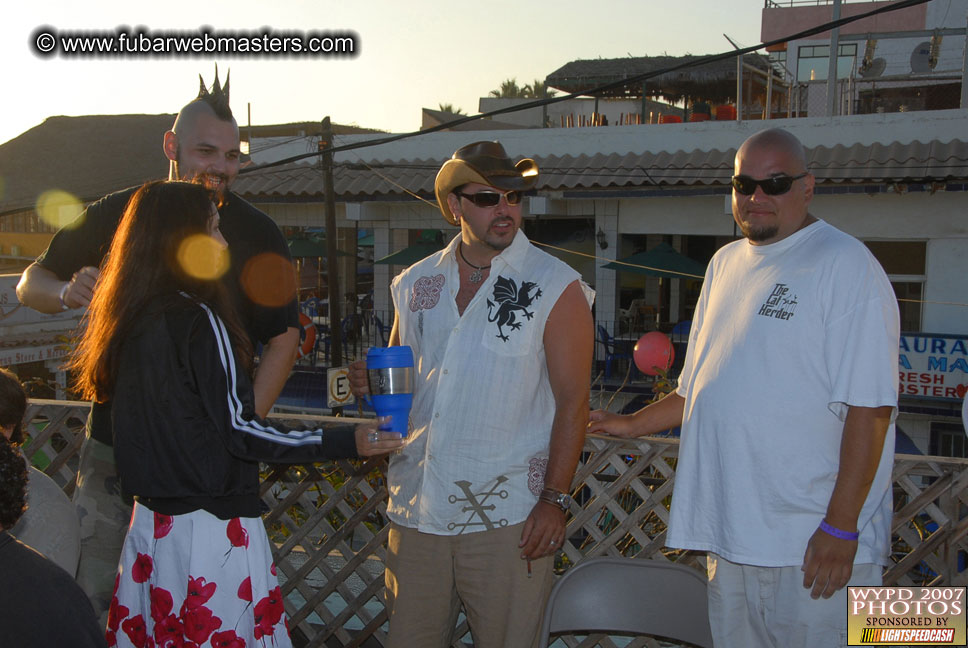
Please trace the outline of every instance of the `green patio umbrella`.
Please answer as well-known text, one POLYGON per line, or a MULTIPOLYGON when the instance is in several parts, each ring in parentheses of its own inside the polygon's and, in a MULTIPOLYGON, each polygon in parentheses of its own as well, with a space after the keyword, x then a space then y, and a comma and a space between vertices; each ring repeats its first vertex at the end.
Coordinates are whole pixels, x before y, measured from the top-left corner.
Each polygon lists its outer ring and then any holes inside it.
POLYGON ((438 251, 444 247, 440 244, 431 242, 422 241, 377 260, 373 264, 402 265, 409 266, 438 251))
POLYGON ((676 278, 703 278, 706 268, 705 264, 696 261, 678 252, 670 245, 666 243, 661 243, 650 250, 637 253, 625 258, 605 264, 601 267, 619 271, 623 271, 657 277, 676 278))
MULTIPOLYGON (((328 253, 327 248, 327 243, 325 238, 294 238, 287 241, 291 256, 294 258, 307 257, 326 257, 328 253)), ((350 256, 352 255, 341 250, 337 250, 337 256, 350 256)))
POLYGON ((410 246, 374 261, 374 264, 399 265, 409 266, 442 249, 446 244, 444 235, 441 230, 433 229, 427 229, 421 231, 417 242, 410 246))

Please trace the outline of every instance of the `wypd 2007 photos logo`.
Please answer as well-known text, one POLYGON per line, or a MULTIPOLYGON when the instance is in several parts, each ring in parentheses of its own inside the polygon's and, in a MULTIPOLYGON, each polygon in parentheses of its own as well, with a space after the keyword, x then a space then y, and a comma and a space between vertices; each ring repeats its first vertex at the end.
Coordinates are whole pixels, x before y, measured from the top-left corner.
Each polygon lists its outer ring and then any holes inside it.
POLYGON ((968 641, 966 633, 966 587, 855 587, 848 587, 848 646, 890 645, 942 645, 965 646, 968 641))

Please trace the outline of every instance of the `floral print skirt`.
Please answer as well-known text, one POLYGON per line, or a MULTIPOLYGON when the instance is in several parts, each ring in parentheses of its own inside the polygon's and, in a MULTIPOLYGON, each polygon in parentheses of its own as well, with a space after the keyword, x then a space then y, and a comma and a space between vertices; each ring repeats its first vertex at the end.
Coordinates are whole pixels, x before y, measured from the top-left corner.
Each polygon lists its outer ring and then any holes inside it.
POLYGON ((224 521, 203 510, 175 516, 161 515, 136 502, 120 559, 106 633, 108 646, 128 648, 291 648, 286 616, 264 526, 261 518, 236 518, 224 521))

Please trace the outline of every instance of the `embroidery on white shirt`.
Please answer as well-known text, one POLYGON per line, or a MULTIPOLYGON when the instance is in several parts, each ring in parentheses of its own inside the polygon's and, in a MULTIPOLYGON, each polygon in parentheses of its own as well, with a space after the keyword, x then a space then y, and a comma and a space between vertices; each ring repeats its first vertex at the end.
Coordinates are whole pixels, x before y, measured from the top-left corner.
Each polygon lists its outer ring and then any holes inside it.
POLYGON ((506 499, 509 494, 507 490, 499 489, 504 482, 508 481, 507 477, 499 474, 492 487, 476 494, 472 489, 472 482, 461 480, 454 482, 464 494, 463 498, 453 494, 448 497, 448 501, 452 504, 463 502, 468 503, 460 510, 471 514, 467 521, 462 523, 452 522, 448 524, 448 530, 460 529, 457 533, 462 533, 470 527, 483 527, 487 530, 492 530, 499 527, 504 527, 508 525, 508 520, 503 518, 495 522, 490 519, 486 512, 495 510, 496 506, 492 504, 486 504, 489 498, 495 495, 502 499, 506 499))
POLYGON ((521 329, 522 323, 516 321, 516 311, 522 311, 525 317, 530 321, 533 317, 535 312, 527 310, 534 301, 541 297, 542 292, 535 282, 522 281, 520 289, 513 279, 498 276, 493 289, 493 296, 494 302, 487 300, 489 322, 496 322, 498 330, 497 337, 506 342, 510 339, 504 332, 503 327, 507 326, 514 330, 521 329), (497 306, 496 312, 492 315, 492 309, 497 306), (534 295, 530 294, 532 289, 535 289, 534 295))
POLYGON ((529 462, 528 481, 528 488, 534 496, 539 496, 544 487, 544 480, 548 463, 548 457, 532 457, 529 462))
POLYGON ((409 303, 409 307, 412 312, 434 308, 438 302, 446 279, 442 273, 431 277, 423 276, 417 279, 413 287, 413 293, 409 303))

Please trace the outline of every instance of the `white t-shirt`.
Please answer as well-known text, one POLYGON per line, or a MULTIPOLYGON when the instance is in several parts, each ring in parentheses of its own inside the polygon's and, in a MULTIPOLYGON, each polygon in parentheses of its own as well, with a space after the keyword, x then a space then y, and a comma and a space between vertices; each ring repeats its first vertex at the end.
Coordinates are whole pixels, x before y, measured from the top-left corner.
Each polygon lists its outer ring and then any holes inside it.
MULTIPOLYGON (((899 323, 895 294, 880 265, 860 242, 820 220, 774 244, 754 247, 745 239, 726 245, 710 261, 693 324, 678 393, 685 398, 681 443, 668 540, 670 546, 715 552, 734 562, 768 567, 801 565, 807 543, 825 514, 838 472, 840 445, 847 406, 897 406, 899 323)), ((890 425, 877 473, 858 520, 860 539, 855 562, 887 564, 892 516, 891 477, 895 428, 890 425)))
POLYGON ((963 427, 968 435, 968 395, 963 399, 962 411, 962 415, 963 427))
POLYGON ((415 380, 409 445, 391 457, 387 477, 389 493, 388 517, 399 524, 433 534, 450 535, 482 531, 524 522, 536 502, 544 482, 555 407, 542 339, 548 316, 566 287, 581 276, 566 264, 531 245, 520 230, 511 245, 492 260, 490 273, 461 316, 454 301, 460 284, 456 256, 457 236, 444 250, 410 267, 390 284, 403 345, 412 346, 415 359, 415 380))

